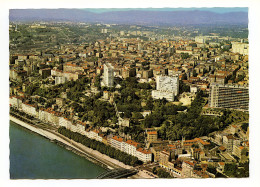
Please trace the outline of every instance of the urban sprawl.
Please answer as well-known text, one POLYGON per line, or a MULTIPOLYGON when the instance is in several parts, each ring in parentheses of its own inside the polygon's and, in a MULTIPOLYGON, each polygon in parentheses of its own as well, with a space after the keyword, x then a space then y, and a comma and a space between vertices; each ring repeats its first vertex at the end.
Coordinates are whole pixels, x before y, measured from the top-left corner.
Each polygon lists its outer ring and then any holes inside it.
POLYGON ((186 178, 248 177, 249 149, 249 93, 248 54, 249 46, 247 38, 220 36, 217 32, 204 35, 198 34, 199 29, 193 28, 188 29, 175 27, 170 29, 157 27, 127 26, 100 24, 45 23, 10 23, 9 29, 10 37, 10 115, 23 117, 32 122, 37 121, 54 127, 56 131, 83 144, 90 139, 93 143, 98 142, 95 149, 126 164, 147 172, 152 177, 186 178), (117 155, 106 153, 112 148, 117 151, 117 155), (127 161, 126 155, 131 155, 127 161))

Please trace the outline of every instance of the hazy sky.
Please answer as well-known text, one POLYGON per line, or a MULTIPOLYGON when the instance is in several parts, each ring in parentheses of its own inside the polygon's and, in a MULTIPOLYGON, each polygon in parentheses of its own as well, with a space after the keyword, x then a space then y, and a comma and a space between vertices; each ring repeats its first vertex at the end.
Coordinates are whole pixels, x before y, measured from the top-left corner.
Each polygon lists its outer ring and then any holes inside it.
POLYGON ((209 11, 219 13, 237 12, 248 12, 248 8, 246 7, 237 7, 239 8, 234 7, 232 8, 106 8, 88 9, 83 9, 85 10, 97 13, 107 12, 112 11, 119 11, 136 10, 145 10, 150 11, 154 10, 159 11, 187 11, 192 10, 209 11))

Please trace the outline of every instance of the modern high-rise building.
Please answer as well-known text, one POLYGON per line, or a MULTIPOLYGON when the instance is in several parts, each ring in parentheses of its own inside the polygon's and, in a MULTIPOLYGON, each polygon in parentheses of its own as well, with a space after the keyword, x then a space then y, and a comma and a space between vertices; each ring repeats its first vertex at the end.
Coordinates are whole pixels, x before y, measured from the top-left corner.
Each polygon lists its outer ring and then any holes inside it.
POLYGON ((109 87, 113 87, 114 83, 114 68, 110 63, 106 63, 105 65, 104 63, 104 73, 103 82, 105 86, 109 87))
POLYGON ((161 76, 157 76, 156 83, 156 89, 162 91, 167 91, 174 92, 175 97, 177 94, 178 96, 179 90, 179 80, 178 76, 163 76, 159 75, 161 76))
POLYGON ((233 85, 222 85, 214 83, 210 85, 209 99, 208 103, 209 107, 226 108, 239 109, 248 111, 249 107, 249 88, 245 86, 233 85))
POLYGON ((155 99, 160 99, 164 98, 169 101, 174 101, 174 96, 177 96, 179 92, 179 80, 178 76, 157 76, 156 81, 156 90, 153 90, 152 93, 152 97, 155 99))

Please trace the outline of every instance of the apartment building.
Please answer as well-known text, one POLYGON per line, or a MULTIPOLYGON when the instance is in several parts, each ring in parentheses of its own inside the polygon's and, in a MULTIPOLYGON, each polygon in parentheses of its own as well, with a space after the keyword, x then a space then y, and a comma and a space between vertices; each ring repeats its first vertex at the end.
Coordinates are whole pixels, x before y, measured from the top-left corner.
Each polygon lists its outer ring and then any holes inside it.
POLYGON ((153 161, 152 160, 152 154, 150 150, 147 150, 142 148, 138 148, 136 151, 136 156, 137 158, 145 163, 153 161))
POLYGON ((103 82, 105 86, 109 87, 113 87, 114 83, 114 67, 110 64, 112 63, 107 63, 105 64, 104 65, 104 75, 103 82))
POLYGON ((177 96, 179 92, 179 77, 177 76, 162 76, 160 75, 156 77, 156 90, 153 90, 152 93, 152 97, 155 99, 160 99, 164 98, 169 101, 174 101, 174 96, 177 96))
POLYGON ((229 85, 217 84, 214 83, 210 85, 209 100, 209 107, 229 108, 247 110, 249 109, 249 88, 245 86, 231 85, 229 85))

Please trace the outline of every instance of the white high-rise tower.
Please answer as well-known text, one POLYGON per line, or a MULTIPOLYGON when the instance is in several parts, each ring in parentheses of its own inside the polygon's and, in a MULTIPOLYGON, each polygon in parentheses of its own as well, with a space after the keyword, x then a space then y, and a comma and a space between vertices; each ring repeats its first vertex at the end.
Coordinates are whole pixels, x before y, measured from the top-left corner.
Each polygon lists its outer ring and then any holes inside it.
POLYGON ((114 68, 110 63, 106 63, 105 65, 104 63, 104 75, 103 82, 105 86, 109 87, 113 87, 114 83, 114 68))
POLYGON ((156 81, 156 90, 153 90, 152 93, 152 97, 155 99, 160 99, 164 98, 169 101, 174 101, 174 97, 178 95, 179 91, 179 80, 178 76, 157 76, 156 81))

